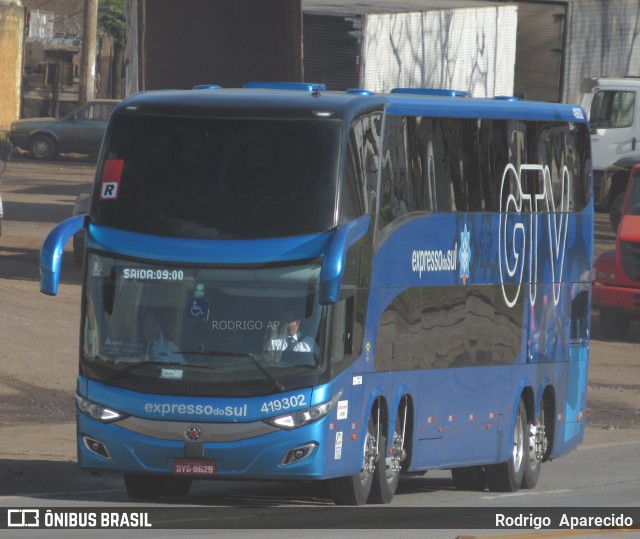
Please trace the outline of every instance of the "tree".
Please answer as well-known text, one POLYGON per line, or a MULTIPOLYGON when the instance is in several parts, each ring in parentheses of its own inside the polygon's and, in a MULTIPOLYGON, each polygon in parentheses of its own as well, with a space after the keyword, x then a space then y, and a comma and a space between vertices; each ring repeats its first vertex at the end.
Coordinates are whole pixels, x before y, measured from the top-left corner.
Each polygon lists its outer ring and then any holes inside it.
POLYGON ((110 77, 111 83, 111 97, 118 98, 124 97, 123 87, 124 50, 126 42, 126 35, 125 0, 100 0, 98 14, 98 25, 103 34, 112 37, 114 41, 113 61, 112 61, 110 77))

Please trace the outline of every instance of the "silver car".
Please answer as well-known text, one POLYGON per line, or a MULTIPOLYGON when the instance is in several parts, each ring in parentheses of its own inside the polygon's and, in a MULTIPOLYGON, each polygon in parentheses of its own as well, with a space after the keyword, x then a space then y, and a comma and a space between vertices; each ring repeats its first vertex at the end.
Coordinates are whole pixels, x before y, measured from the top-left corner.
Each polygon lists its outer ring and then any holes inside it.
POLYGON ((93 154, 99 151, 108 119, 112 111, 120 100, 96 100, 82 104, 67 115, 61 119, 49 118, 37 118, 17 120, 12 123, 9 138, 13 145, 27 151, 35 158, 41 160, 47 160, 52 159, 60 153, 72 153, 93 154))

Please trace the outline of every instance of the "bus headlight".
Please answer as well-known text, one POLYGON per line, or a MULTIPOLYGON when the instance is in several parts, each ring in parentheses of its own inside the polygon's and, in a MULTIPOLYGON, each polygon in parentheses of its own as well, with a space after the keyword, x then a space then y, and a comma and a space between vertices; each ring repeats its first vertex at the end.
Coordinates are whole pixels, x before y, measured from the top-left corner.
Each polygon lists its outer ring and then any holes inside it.
POLYGON ((74 396, 77 409, 83 414, 105 423, 113 422, 124 418, 126 415, 93 402, 76 394, 74 396))
POLYGON ((296 428, 318 421, 324 417, 334 408, 342 394, 342 389, 334 395, 330 401, 302 410, 295 411, 288 414, 264 420, 264 422, 275 427, 288 430, 296 428))

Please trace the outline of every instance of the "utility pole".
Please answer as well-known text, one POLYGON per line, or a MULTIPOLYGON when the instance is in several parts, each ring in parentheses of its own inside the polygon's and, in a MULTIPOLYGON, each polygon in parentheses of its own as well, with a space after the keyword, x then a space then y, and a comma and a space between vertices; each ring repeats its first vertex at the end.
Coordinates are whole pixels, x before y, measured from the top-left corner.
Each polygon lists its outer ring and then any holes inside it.
POLYGON ((95 68, 97 33, 98 6, 99 0, 84 0, 83 31, 81 62, 80 77, 79 100, 81 104, 95 98, 95 68))

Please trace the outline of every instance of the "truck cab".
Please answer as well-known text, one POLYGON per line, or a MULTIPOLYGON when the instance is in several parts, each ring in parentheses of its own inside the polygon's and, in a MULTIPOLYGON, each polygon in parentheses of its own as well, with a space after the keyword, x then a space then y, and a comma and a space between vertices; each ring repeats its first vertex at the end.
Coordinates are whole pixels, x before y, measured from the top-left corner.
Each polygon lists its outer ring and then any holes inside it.
POLYGON ((594 202, 602 209, 610 212, 612 225, 616 228, 624 197, 630 162, 640 162, 640 78, 587 78, 582 83, 580 89, 583 95, 582 106, 588 114, 591 130, 592 155, 594 175, 594 202))
POLYGON ((627 333, 631 320, 640 318, 640 164, 632 166, 623 200, 621 220, 618 228, 615 249, 603 253, 596 261, 594 269, 593 304, 599 311, 600 325, 604 336, 609 339, 623 339, 627 333))

